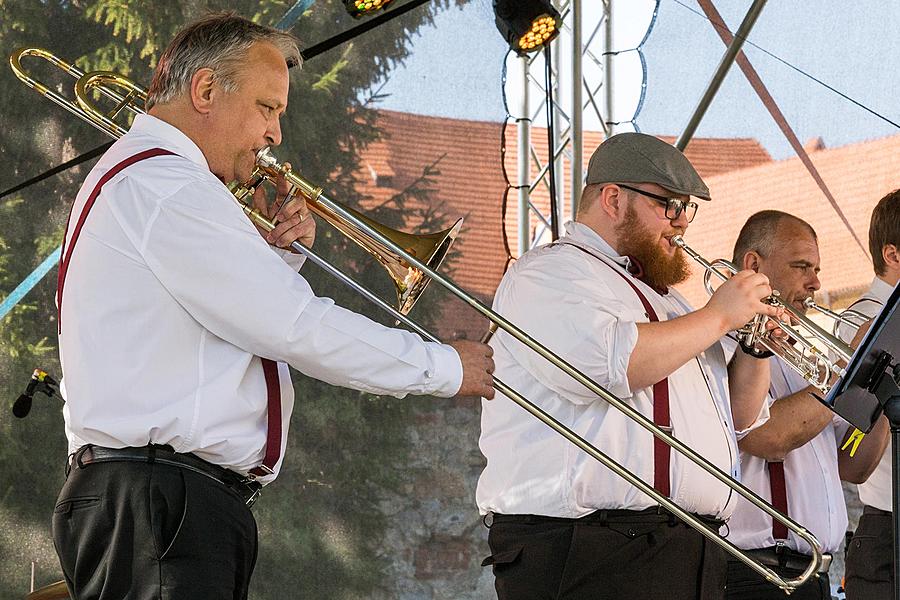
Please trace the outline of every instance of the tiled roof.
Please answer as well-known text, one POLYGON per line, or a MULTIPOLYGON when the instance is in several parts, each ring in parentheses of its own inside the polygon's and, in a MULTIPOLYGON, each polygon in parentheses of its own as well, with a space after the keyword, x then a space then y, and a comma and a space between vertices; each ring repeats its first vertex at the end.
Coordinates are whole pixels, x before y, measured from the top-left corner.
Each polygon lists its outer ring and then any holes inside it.
MULTIPOLYGON (((708 205, 704 204, 685 236, 687 242, 707 258, 731 258, 734 241, 742 225, 751 214, 766 209, 776 209, 794 214, 808 221, 817 232, 820 247, 822 296, 826 303, 845 300, 847 296, 854 296, 870 283, 873 273, 870 260, 857 243, 798 158, 792 158, 714 176, 707 179, 714 200, 708 205)), ((900 186, 900 135, 835 148, 818 150, 810 157, 867 251, 868 227, 871 211, 881 197, 900 186)), ((696 307, 707 301, 697 272, 694 277, 680 287, 696 307)))
MULTIPOLYGON (((421 176, 424 168, 435 163, 439 173, 433 176, 432 206, 450 218, 465 217, 465 224, 455 247, 459 253, 453 274, 454 281, 479 298, 489 301, 503 273, 506 256, 501 235, 501 205, 505 184, 501 171, 500 154, 501 123, 441 118, 389 111, 379 111, 377 124, 383 135, 380 140, 369 145, 362 153, 362 165, 359 175, 361 192, 370 196, 373 204, 383 202, 421 176)), ((695 139, 688 148, 687 155, 705 179, 710 180, 731 169, 738 169, 770 163, 772 157, 753 139, 695 139)), ((452 332, 475 339, 483 329, 481 322, 468 307, 448 308, 445 333, 452 332)), ((516 124, 509 124, 506 134, 506 163, 509 176, 515 184, 517 139, 516 124)), ((515 190, 511 190, 508 200, 506 225, 512 252, 516 252, 517 202, 515 190)), ((585 168, 593 150, 603 139, 602 132, 584 132, 584 162, 585 168)), ((533 194, 532 200, 546 215, 549 201, 546 186, 540 185, 533 194)), ((532 138, 540 148, 546 135, 546 129, 532 128, 532 138)), ((531 232, 541 224, 532 216, 531 232)), ((532 178, 539 168, 532 164, 532 178)), ((546 160, 545 151, 541 150, 541 162, 546 160)), ((674 137, 662 137, 665 141, 674 142, 674 137)))

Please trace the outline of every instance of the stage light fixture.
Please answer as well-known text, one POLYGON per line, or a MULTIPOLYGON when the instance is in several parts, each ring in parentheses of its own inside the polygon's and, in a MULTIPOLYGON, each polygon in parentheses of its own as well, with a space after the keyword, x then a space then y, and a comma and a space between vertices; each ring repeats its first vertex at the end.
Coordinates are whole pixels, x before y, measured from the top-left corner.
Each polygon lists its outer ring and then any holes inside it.
POLYGON ((342 0, 348 13, 355 18, 359 18, 373 13, 386 7, 393 0, 342 0))
POLYGON ((514 51, 521 56, 540 49, 551 41, 559 34, 561 23, 560 13, 555 9, 549 0, 493 0, 496 26, 503 37, 514 51))

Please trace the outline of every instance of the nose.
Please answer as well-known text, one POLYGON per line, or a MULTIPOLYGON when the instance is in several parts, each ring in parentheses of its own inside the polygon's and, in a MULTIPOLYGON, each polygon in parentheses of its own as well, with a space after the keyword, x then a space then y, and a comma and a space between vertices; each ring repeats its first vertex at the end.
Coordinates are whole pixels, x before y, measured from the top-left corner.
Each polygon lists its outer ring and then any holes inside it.
POLYGON ((268 145, 273 146, 279 145, 282 140, 282 135, 280 125, 280 119, 275 116, 270 122, 265 135, 268 145))
POLYGON ((687 229, 689 222, 687 218, 686 210, 682 210, 679 214, 677 218, 670 221, 673 227, 679 228, 683 231, 687 229))
POLYGON ((821 284, 817 273, 813 272, 807 284, 807 289, 814 292, 821 288, 821 284))

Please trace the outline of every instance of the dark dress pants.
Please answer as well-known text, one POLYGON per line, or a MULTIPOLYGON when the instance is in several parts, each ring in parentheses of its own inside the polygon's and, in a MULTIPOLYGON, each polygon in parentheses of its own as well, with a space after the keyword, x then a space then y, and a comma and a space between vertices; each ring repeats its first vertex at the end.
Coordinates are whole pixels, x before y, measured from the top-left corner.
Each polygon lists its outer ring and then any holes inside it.
MULTIPOLYGON (((830 580, 826 573, 811 579, 788 595, 778 587, 767 581, 748 566, 736 559, 729 557, 725 600, 831 600, 830 580)), ((803 571, 788 568, 770 567, 783 578, 792 579, 799 577, 803 571)))
POLYGON ((866 506, 850 542, 846 560, 845 589, 847 600, 891 600, 893 596, 893 529, 891 513, 866 506))
POLYGON ((69 590, 77 600, 245 600, 257 553, 257 531, 255 519, 240 497, 220 483, 201 474, 170 465, 128 462, 110 462, 73 466, 59 495, 52 522, 54 543, 69 590))
POLYGON ((498 600, 620 600, 628 598, 647 600, 720 600, 724 592, 726 558, 723 550, 686 525, 664 518, 664 523, 639 517, 634 520, 616 517, 602 520, 595 514, 578 520, 521 515, 518 522, 503 521, 499 515, 490 528, 489 543, 492 554, 484 563, 493 567, 498 600))

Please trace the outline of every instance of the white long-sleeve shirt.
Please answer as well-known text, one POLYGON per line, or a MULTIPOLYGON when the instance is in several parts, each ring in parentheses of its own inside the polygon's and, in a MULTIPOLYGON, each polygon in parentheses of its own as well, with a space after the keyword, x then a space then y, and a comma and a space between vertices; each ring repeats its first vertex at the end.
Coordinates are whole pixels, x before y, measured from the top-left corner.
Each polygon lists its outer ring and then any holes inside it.
MULTIPOLYGON (((652 388, 631 390, 625 373, 638 337, 637 324, 649 321, 635 292, 614 269, 624 270, 625 261, 594 231, 581 223, 570 223, 561 242, 570 242, 590 251, 595 257, 565 243, 537 248, 525 254, 507 271, 495 295, 494 308, 601 385, 652 419, 652 388)), ((479 445, 488 462, 477 484, 477 503, 481 513, 530 514, 576 518, 599 509, 644 509, 656 503, 498 392, 496 399, 482 403, 482 432, 479 445)), ((652 486, 653 482, 653 435, 502 331, 492 338, 497 376, 652 486)), ((738 477, 738 454, 728 394, 726 365, 721 345, 717 343, 669 375, 670 407, 673 435, 733 477, 738 477)), ((734 494, 724 485, 673 450, 670 465, 671 498, 690 513, 728 517, 734 507, 734 494)), ((673 319, 693 310, 675 290, 664 296, 634 278, 661 320, 673 319)))
MULTIPOLYGON (((892 453, 890 440, 875 470, 870 476, 865 483, 858 485, 858 492, 862 503, 888 512, 892 512, 892 470, 891 461, 892 453)), ((868 291, 849 307, 862 313, 870 318, 874 318, 881 310, 890 297, 894 288, 881 278, 875 277, 868 291)), ((838 335, 843 341, 848 342, 854 337, 856 330, 848 326, 842 326, 838 330, 838 335)))
POLYGON ((115 143, 89 174, 75 201, 66 241, 66 249, 87 197, 103 174, 124 159, 151 148, 163 148, 176 154, 149 158, 125 168, 105 184, 85 222, 72 256, 62 297, 60 342, 66 427, 70 452, 87 443, 115 447, 167 444, 243 474, 262 463, 267 431, 267 390, 260 357, 278 361, 282 411, 282 458, 293 404, 293 390, 286 362, 307 375, 332 384, 401 397, 408 393, 453 396, 461 386, 462 372, 459 356, 451 347, 424 341, 414 334, 382 325, 335 305, 331 299, 317 297, 303 277, 295 273, 300 261, 290 253, 269 247, 221 182, 210 171, 201 150, 180 130, 150 115, 137 116, 131 131, 115 143))
MULTIPOLYGON (((838 448, 850 425, 835 414, 831 422, 818 434, 805 444, 786 454, 783 463, 788 515, 811 532, 821 543, 825 552, 837 552, 842 547, 848 520, 838 469, 838 448)), ((729 540, 740 548, 747 549, 767 548, 775 545, 772 527, 772 518, 743 498, 739 498, 733 515, 728 524, 729 540)), ((809 384, 798 374, 777 357, 769 357, 771 380, 768 404, 807 388, 809 384)), ((767 501, 771 501, 770 479, 766 460, 741 451, 742 482, 767 501)), ((789 530, 787 546, 796 551, 808 554, 812 551, 808 544, 789 530)))

